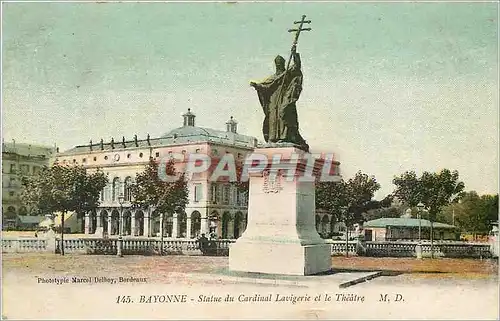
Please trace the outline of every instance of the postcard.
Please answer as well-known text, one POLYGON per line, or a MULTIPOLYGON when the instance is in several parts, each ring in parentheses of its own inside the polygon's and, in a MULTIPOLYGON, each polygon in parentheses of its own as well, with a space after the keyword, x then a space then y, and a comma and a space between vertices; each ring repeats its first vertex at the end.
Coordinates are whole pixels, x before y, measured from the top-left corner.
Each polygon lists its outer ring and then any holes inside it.
POLYGON ((497 2, 399 1, 263 2, 115 1, 2 1, 2 320, 39 319, 173 319, 177 320, 264 319, 444 319, 499 319, 498 252, 498 157, 499 153, 498 6, 497 2))

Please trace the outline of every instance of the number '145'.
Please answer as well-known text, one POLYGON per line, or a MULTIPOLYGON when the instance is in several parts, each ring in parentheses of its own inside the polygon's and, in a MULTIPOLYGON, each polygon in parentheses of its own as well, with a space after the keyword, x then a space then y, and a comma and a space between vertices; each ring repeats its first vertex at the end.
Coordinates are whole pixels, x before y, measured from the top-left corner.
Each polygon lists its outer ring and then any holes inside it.
POLYGON ((131 297, 127 295, 128 296, 117 296, 116 301, 116 303, 131 303, 132 301, 131 302, 131 297))

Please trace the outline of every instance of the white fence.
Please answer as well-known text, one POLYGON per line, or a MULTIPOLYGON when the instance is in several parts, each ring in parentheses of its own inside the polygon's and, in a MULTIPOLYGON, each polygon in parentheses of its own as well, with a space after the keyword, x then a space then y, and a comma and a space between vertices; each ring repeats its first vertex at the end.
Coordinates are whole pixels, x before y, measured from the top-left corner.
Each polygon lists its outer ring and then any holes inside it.
MULTIPOLYGON (((193 239, 163 239, 163 243, 159 238, 151 238, 125 237, 122 241, 122 254, 127 255, 170 255, 174 254, 185 255, 202 255, 198 242, 193 239)), ((348 247, 349 255, 353 256, 358 255, 376 257, 412 257, 416 256, 415 248, 418 242, 364 242, 348 241, 348 247)), ((477 258, 485 258, 492 257, 490 244, 455 242, 434 242, 434 257, 477 258)), ((116 254, 119 240, 115 238, 76 238, 74 239, 64 239, 64 251, 68 254, 116 254)), ((51 252, 60 250, 60 240, 35 238, 2 238, 2 252, 51 252), (48 246, 50 242, 55 242, 54 246, 48 246)), ((204 251, 206 255, 228 255, 230 244, 236 240, 222 240, 210 241, 204 251)), ((326 242, 331 245, 331 256, 345 255, 346 241, 337 241, 327 240, 326 242)), ((422 252, 424 257, 429 257, 431 252, 431 244, 425 241, 422 245, 422 252)))
POLYGON ((8 239, 2 238, 2 252, 39 252, 47 250, 47 239, 26 238, 22 238, 8 239))

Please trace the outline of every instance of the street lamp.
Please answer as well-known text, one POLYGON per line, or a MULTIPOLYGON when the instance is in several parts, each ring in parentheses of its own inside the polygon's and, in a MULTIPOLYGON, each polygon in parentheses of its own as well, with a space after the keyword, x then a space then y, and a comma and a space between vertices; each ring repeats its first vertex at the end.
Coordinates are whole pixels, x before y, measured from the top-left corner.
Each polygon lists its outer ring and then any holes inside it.
POLYGON ((342 206, 341 209, 343 216, 344 214, 345 224, 345 234, 346 240, 345 244, 346 250, 346 257, 350 256, 349 255, 348 253, 349 249, 349 228, 348 207, 346 206, 342 206))
POLYGON ((424 208, 424 204, 421 202, 420 201, 417 205, 418 212, 419 226, 419 243, 421 243, 421 212, 422 212, 424 208))
POLYGON ((416 255, 418 259, 421 259, 422 258, 422 254, 421 235, 421 213, 423 210, 425 206, 424 205, 421 201, 417 204, 417 208, 418 212, 417 212, 419 223, 419 224, 418 243, 416 247, 416 255))
POLYGON ((122 257, 123 235, 123 209, 124 197, 122 193, 120 193, 120 195, 118 197, 118 201, 120 205, 119 222, 119 236, 118 241, 117 256, 122 257))

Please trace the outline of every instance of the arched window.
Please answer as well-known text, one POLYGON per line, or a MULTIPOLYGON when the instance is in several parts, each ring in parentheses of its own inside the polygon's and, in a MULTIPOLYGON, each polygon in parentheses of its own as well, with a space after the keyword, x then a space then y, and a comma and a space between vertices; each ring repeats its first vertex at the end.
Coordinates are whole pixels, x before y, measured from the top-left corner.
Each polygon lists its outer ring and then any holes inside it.
POLYGON ((127 177, 124 182, 124 195, 125 201, 129 202, 132 201, 132 179, 131 177, 127 177))
POLYGON ((120 182, 118 177, 117 177, 113 179, 112 188, 112 201, 116 201, 120 193, 120 182))
POLYGON ((228 233, 229 221, 231 220, 231 216, 229 212, 224 212, 222 218, 222 227, 221 236, 223 239, 227 239, 228 237, 228 233))
POLYGON ((16 217, 16 211, 15 207, 11 206, 10 205, 7 209, 6 218, 7 218, 11 219, 16 217))
POLYGON ((105 186, 104 191, 104 200, 106 201, 110 201, 113 187, 112 184, 113 183, 109 183, 105 186))

